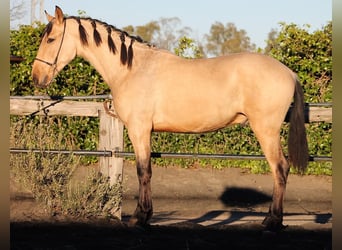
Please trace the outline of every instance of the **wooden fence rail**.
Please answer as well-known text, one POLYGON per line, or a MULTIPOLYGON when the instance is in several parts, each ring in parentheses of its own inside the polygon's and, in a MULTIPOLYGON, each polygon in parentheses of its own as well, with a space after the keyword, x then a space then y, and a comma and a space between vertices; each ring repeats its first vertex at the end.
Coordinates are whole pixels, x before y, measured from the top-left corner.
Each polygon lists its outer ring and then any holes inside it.
MULTIPOLYGON (((102 102, 78 101, 60 99, 54 100, 42 100, 22 99, 10 98, 10 115, 47 115, 78 116, 99 117, 98 111, 104 111, 103 104, 102 102)), ((332 109, 331 105, 321 104, 321 106, 312 105, 308 104, 305 110, 306 123, 313 122, 325 122, 332 123, 332 109)), ((292 110, 290 108, 289 112, 292 110)))

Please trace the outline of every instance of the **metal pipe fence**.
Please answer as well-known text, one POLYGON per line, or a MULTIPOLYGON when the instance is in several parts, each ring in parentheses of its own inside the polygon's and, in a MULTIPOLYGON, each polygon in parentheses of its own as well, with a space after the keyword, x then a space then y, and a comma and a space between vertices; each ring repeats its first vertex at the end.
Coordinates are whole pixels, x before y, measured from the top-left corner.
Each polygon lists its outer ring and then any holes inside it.
MULTIPOLYGON (((50 149, 46 150, 42 149, 30 149, 14 148, 10 148, 10 153, 16 154, 21 153, 30 153, 53 154, 70 154, 80 156, 90 156, 109 157, 113 156, 119 158, 135 158, 134 152, 117 151, 99 150, 64 150, 50 149)), ((266 160, 265 155, 245 155, 223 154, 210 154, 188 153, 178 153, 156 152, 152 152, 151 155, 152 158, 168 158, 191 159, 205 159, 228 160, 266 160)), ((321 162, 326 161, 332 161, 332 157, 328 156, 310 156, 309 161, 321 162)))

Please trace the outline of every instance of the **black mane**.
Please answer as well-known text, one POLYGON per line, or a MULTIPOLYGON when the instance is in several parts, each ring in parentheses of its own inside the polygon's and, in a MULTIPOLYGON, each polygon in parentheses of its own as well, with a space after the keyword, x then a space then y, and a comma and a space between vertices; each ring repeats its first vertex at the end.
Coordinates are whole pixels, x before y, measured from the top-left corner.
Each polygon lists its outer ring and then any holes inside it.
POLYGON ((95 42, 96 46, 100 46, 103 40, 100 33, 97 30, 98 25, 104 26, 107 32, 107 41, 108 48, 111 53, 116 54, 117 48, 111 36, 112 32, 113 31, 119 35, 121 42, 120 56, 120 60, 123 65, 127 65, 128 69, 132 67, 133 57, 134 55, 132 46, 135 41, 145 44, 150 47, 153 45, 143 40, 141 37, 137 36, 130 35, 125 31, 119 29, 114 26, 101 21, 96 19, 88 18, 83 18, 71 16, 72 17, 66 17, 66 19, 73 19, 77 21, 79 25, 79 32, 81 41, 84 46, 88 45, 88 35, 81 22, 82 20, 90 22, 93 28, 93 38, 95 42), (127 50, 125 42, 128 37, 130 40, 130 44, 127 50))
MULTIPOLYGON (((79 32, 80 38, 82 45, 87 46, 88 44, 88 35, 87 31, 82 24, 82 21, 86 21, 90 23, 93 29, 92 33, 93 39, 96 45, 96 46, 100 46, 103 42, 103 38, 97 29, 98 25, 103 25, 107 32, 107 45, 110 53, 116 54, 117 50, 117 46, 112 38, 112 32, 116 33, 119 37, 121 41, 120 60, 123 65, 127 65, 128 69, 132 67, 133 57, 134 55, 132 46, 135 41, 140 43, 145 44, 149 47, 153 47, 153 45, 143 40, 141 37, 137 36, 129 35, 127 32, 117 28, 102 21, 96 19, 85 17, 87 18, 73 16, 69 16, 64 18, 64 20, 69 19, 75 20, 79 26, 79 32), (125 42, 128 37, 130 40, 130 44, 127 50, 125 42)), ((44 33, 43 31, 42 38, 45 34, 48 35, 50 34, 53 26, 52 22, 49 22, 45 28, 44 33)))

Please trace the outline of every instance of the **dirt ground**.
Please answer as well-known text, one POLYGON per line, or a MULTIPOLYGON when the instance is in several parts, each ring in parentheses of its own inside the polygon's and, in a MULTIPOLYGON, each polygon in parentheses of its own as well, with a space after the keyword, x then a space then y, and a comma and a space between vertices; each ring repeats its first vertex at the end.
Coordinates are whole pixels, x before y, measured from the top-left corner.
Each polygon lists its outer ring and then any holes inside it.
MULTIPOLYGON (((124 197, 122 211, 122 221, 116 220, 106 220, 99 218, 85 219, 66 217, 52 216, 47 213, 42 205, 35 202, 30 193, 26 190, 20 189, 18 184, 11 180, 11 200, 10 204, 11 238, 11 249, 211 249, 305 249, 331 249, 332 225, 332 178, 327 176, 302 176, 290 175, 284 207, 284 223, 289 226, 279 233, 273 233, 265 231, 261 224, 270 203, 272 191, 272 177, 268 175, 259 175, 249 174, 239 169, 231 169, 219 170, 198 168, 182 169, 175 167, 162 168, 158 167, 153 168, 152 188, 154 200, 154 215, 149 228, 128 228, 125 224, 128 220, 136 205, 136 196, 138 187, 135 168, 130 164, 125 164, 124 173, 124 197)), ((79 176, 83 176, 84 169, 80 168, 79 176)))

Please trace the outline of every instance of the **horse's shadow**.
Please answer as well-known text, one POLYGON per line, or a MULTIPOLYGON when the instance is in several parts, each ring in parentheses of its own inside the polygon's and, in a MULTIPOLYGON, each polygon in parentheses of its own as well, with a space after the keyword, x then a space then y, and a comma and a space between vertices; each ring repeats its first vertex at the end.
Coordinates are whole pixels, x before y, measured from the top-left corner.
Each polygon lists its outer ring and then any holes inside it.
MULTIPOLYGON (((262 205, 263 207, 268 206, 272 200, 271 196, 263 192, 258 191, 254 189, 249 188, 231 187, 227 187, 224 191, 219 198, 222 203, 228 208, 226 209, 216 210, 212 210, 196 218, 185 220, 183 221, 196 224, 204 224, 208 223, 212 226, 228 225, 237 222, 249 222, 252 220, 260 222, 266 216, 268 211, 260 212, 255 209, 258 205, 262 205)), ((315 223, 324 224, 329 222, 332 216, 330 212, 326 214, 315 214, 315 223)), ((159 219, 163 220, 167 220, 168 216, 175 218, 172 211, 168 214, 160 215, 159 219)), ((289 216, 294 215, 300 215, 298 213, 285 214, 289 216)), ((156 217, 155 223, 158 223, 158 219, 156 217)))
POLYGON ((217 222, 210 225, 225 225, 230 224, 234 222, 239 221, 244 219, 244 217, 253 216, 263 217, 266 216, 266 213, 255 212, 251 207, 262 204, 271 202, 272 198, 270 195, 264 193, 251 188, 231 187, 227 187, 219 198, 224 205, 229 208, 229 217, 222 219, 222 217, 228 210, 216 210, 210 211, 206 213, 200 217, 190 220, 190 222, 197 223, 202 223, 206 221, 212 220, 213 221, 217 220, 217 222), (244 211, 239 210, 236 208, 244 208, 244 211), (217 219, 219 216, 221 219, 217 219), (246 211, 246 209, 249 210, 251 211, 246 211))
POLYGON ((228 206, 238 206, 236 207, 245 206, 252 206, 269 202, 272 200, 272 197, 269 195, 251 188, 229 187, 227 187, 220 197, 221 202, 225 205, 228 206))

